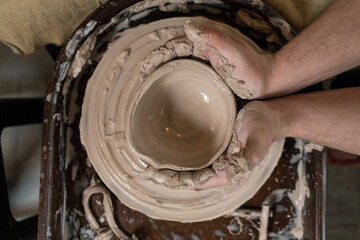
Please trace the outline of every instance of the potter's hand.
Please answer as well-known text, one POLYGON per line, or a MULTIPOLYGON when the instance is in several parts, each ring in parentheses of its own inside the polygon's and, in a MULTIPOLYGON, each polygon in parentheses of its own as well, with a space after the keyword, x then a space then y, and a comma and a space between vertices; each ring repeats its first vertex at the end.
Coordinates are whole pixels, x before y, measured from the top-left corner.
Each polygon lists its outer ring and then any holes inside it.
POLYGON ((223 78, 235 93, 242 98, 254 99, 267 97, 271 95, 271 88, 269 78, 274 60, 272 55, 265 55, 259 53, 244 40, 240 38, 235 39, 231 38, 216 30, 203 27, 191 21, 187 21, 184 27, 188 37, 194 44, 194 55, 197 55, 210 61, 212 65, 223 78))
POLYGON ((244 106, 242 110, 244 112, 242 118, 237 121, 237 132, 238 140, 242 146, 244 146, 243 156, 247 159, 249 164, 253 167, 260 163, 264 158, 272 143, 284 137, 287 126, 279 111, 275 110, 270 101, 253 101, 244 106))
POLYGON ((250 174, 252 168, 256 167, 264 158, 272 143, 284 137, 287 126, 281 116, 280 112, 273 107, 271 101, 266 101, 262 102, 258 101, 253 101, 244 106, 244 108, 239 112, 236 123, 236 133, 229 147, 228 151, 215 162, 212 167, 214 171, 213 176, 203 184, 197 186, 198 189, 207 189, 240 182, 250 174))

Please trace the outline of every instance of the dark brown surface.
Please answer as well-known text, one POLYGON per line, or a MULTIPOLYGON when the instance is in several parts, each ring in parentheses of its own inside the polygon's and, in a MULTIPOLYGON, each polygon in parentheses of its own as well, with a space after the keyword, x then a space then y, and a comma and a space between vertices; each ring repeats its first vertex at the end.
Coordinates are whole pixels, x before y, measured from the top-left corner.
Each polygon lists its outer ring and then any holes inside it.
MULTIPOLYGON (((64 97, 70 98, 55 91, 57 82, 61 87, 63 83, 58 81, 60 64, 72 57, 66 58, 64 48, 57 60, 57 64, 53 72, 48 92, 52 94, 52 102, 45 102, 43 130, 43 145, 47 148, 42 153, 41 179, 38 239, 45 239, 49 238, 62 239, 65 232, 74 237, 80 237, 80 227, 89 228, 86 219, 77 212, 84 212, 81 203, 81 194, 88 185, 91 177, 95 173, 93 168, 87 166, 87 156, 80 143, 78 125, 81 112, 77 113, 74 124, 68 126, 61 120, 54 119, 54 114, 72 111, 68 106, 62 106, 64 97), (65 156, 66 144, 66 134, 68 127, 74 132, 70 144, 74 146, 76 154, 65 172, 65 156), (72 180, 72 169, 75 164, 80 165, 74 182, 72 180)), ((258 226, 258 221, 254 219, 253 224, 241 218, 244 223, 243 233, 239 236, 232 236, 228 231, 227 227, 233 218, 220 218, 204 222, 183 224, 175 222, 153 220, 139 213, 128 208, 119 202, 116 197, 112 196, 116 220, 119 226, 128 234, 134 233, 140 239, 176 239, 177 234, 187 240, 196 235, 200 239, 251 239, 249 233, 253 232, 255 240, 258 234, 254 224, 258 226)), ((324 187, 323 182, 323 163, 324 155, 315 151, 309 156, 303 156, 307 158, 306 167, 310 192, 310 198, 306 200, 306 216, 304 220, 305 231, 304 235, 305 239, 320 239, 324 238, 322 225, 324 214, 322 205, 324 201, 323 194, 324 187)), ((287 139, 284 152, 277 167, 269 179, 253 198, 243 205, 242 208, 260 208, 263 201, 273 190, 281 188, 293 189, 297 178, 297 164, 290 165, 289 161, 293 154, 297 154, 299 150, 294 148, 294 139, 287 139)), ((88 20, 97 20, 97 26, 108 21, 113 16, 127 6, 137 1, 114 1, 107 3, 88 18, 80 27, 84 27, 88 20)), ((273 217, 269 222, 269 232, 277 232, 287 226, 294 213, 289 200, 286 196, 278 205, 282 205, 289 210, 285 212, 275 212, 273 217)), ((87 81, 97 63, 93 62, 92 66, 87 66, 85 72, 81 78, 77 89, 78 93, 77 105, 81 106, 83 96, 87 81)), ((245 1, 226 1, 248 9, 251 9, 264 16, 277 15, 267 7, 263 12, 256 11, 245 1)), ((94 196, 91 200, 95 215, 99 218, 102 213, 101 207, 94 201, 101 196, 94 196)), ((260 45, 265 43, 260 41, 255 41, 260 45)), ((103 50, 107 49, 105 44, 103 50)))

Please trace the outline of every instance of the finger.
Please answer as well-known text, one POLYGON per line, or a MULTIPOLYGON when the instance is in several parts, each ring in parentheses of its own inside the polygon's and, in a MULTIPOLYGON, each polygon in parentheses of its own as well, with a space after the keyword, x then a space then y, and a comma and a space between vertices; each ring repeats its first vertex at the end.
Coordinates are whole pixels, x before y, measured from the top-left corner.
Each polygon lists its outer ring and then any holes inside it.
POLYGON ((202 51, 203 56, 208 60, 211 60, 211 56, 214 55, 214 51, 209 51, 209 47, 215 48, 218 51, 226 58, 231 58, 236 50, 235 42, 230 38, 225 35, 221 32, 217 30, 205 27, 194 22, 190 21, 186 21, 184 28, 186 34, 191 41, 196 45, 202 45, 203 50, 202 51))
POLYGON ((232 184, 232 183, 228 181, 227 176, 226 170, 224 170, 217 173, 212 177, 205 183, 201 185, 196 186, 195 189, 203 190, 210 189, 218 187, 232 184))
POLYGON ((265 134, 262 134, 258 131, 248 137, 244 150, 244 157, 247 159, 249 164, 253 167, 259 164, 264 158, 268 150, 270 145, 269 142, 265 136, 265 134))
POLYGON ((235 42, 229 37, 222 32, 218 30, 210 28, 204 27, 203 26, 203 31, 205 35, 209 36, 209 39, 207 43, 210 46, 215 48, 220 51, 225 52, 231 52, 231 50, 235 50, 234 45, 235 42))
POLYGON ((237 139, 240 143, 240 147, 243 148, 245 147, 246 143, 249 133, 250 130, 248 126, 249 118, 250 115, 251 117, 251 111, 249 111, 247 106, 250 104, 246 104, 244 108, 241 109, 237 115, 236 119, 236 123, 237 139))
POLYGON ((209 47, 210 46, 218 51, 210 51, 212 50, 204 51, 203 53, 205 57, 210 60, 211 64, 215 65, 216 66, 220 67, 222 66, 218 64, 220 58, 219 53, 229 61, 229 62, 234 63, 234 61, 237 55, 239 50, 238 47, 239 43, 234 41, 233 39, 225 35, 221 32, 217 30, 204 27, 204 34, 209 36, 209 39, 207 43, 209 47))

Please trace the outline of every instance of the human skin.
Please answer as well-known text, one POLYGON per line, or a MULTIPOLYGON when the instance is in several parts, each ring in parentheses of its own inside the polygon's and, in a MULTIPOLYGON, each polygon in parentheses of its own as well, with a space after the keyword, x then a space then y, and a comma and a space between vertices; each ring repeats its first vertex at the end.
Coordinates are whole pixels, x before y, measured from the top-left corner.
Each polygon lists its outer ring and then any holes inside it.
MULTIPOLYGON (((212 29, 202 29, 209 37, 208 45, 215 48, 235 66, 232 76, 244 82, 244 87, 256 91, 249 99, 267 99, 286 95, 350 69, 360 64, 360 0, 340 0, 335 3, 311 25, 274 55, 263 55, 256 52, 241 40, 231 39, 212 29)), ((294 137, 304 139, 352 153, 360 154, 360 88, 352 88, 314 93, 300 94, 263 101, 252 101, 244 107, 245 113, 238 128, 238 137, 244 147, 244 155, 248 160, 250 165, 256 165, 263 159, 272 142, 284 137, 294 137)), ((223 173, 219 173, 202 188, 209 188, 226 184, 223 173)), ((204 56, 210 61, 213 66, 221 67, 216 57, 209 51, 204 51, 204 56)))
MULTIPOLYGON (((245 144, 244 155, 248 160, 250 164, 254 166, 260 162, 264 157, 270 146, 273 142, 285 137, 291 137, 300 138, 345 151, 360 155, 360 87, 292 95, 265 101, 253 101, 247 104, 244 108, 248 114, 245 114, 238 129, 238 139, 245 144)), ((197 188, 206 189, 228 184, 226 178, 225 170, 220 172, 202 186, 197 188)))
POLYGON ((272 109, 268 111, 274 111, 281 121, 281 125, 279 131, 279 135, 274 135, 274 140, 289 136, 290 137, 300 138, 348 152, 360 155, 360 86, 353 88, 347 88, 328 91, 294 95, 262 102, 272 109))
MULTIPOLYGON (((234 78, 244 81, 244 87, 255 91, 255 94, 248 99, 264 99, 286 95, 318 82, 329 78, 359 65, 360 61, 360 24, 360 1, 356 0, 340 0, 335 3, 321 16, 312 24, 286 45, 279 51, 273 55, 269 54, 265 55, 258 53, 253 49, 243 40, 230 38, 215 30, 206 28, 202 28, 204 33, 209 36, 208 45, 216 49, 236 67, 232 74, 234 78)), ((204 51, 204 56, 210 61, 213 66, 219 66, 218 60, 217 56, 210 51, 204 51)))

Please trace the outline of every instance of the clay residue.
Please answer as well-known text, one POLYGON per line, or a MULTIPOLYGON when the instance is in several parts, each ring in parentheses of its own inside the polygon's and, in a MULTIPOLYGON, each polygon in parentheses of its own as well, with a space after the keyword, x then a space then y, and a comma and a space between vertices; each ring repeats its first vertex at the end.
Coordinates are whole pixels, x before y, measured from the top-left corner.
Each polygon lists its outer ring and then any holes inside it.
MULTIPOLYGON (((114 235, 122 240, 137 240, 137 238, 134 234, 130 239, 124 232, 122 232, 115 221, 113 213, 113 207, 111 198, 109 190, 107 189, 94 178, 96 177, 93 176, 89 187, 85 189, 82 195, 82 203, 84 210, 85 216, 91 228, 92 229, 97 232, 96 239, 113 239, 114 235), (100 225, 95 217, 92 213, 89 203, 90 197, 95 194, 103 194, 103 199, 102 203, 104 208, 104 217, 107 221, 109 227, 100 227, 100 225)), ((104 222, 103 218, 100 222, 104 222)))
POLYGON ((194 188, 195 186, 194 177, 194 173, 192 172, 179 172, 179 181, 180 187, 189 188, 194 188))
POLYGON ((249 4, 251 5, 258 10, 263 10, 264 6, 264 2, 261 0, 251 0, 247 2, 251 3, 249 4))
POLYGON ((268 45, 268 50, 275 51, 274 47, 270 45, 270 43, 274 43, 279 46, 280 46, 284 45, 283 41, 282 41, 272 25, 265 20, 262 16, 251 11, 244 9, 240 9, 237 11, 236 18, 236 23, 243 27, 244 29, 248 29, 253 37, 257 39, 264 39, 267 41, 268 45))
MULTIPOLYGON (((140 70, 141 79, 144 80, 148 76, 159 66, 176 58, 186 57, 192 55, 193 51, 193 48, 188 38, 184 37, 178 37, 180 38, 172 39, 165 43, 165 45, 151 52, 144 60, 140 61, 138 65, 140 70)), ((150 35, 154 37, 154 32, 150 35)))
POLYGON ((230 153, 228 150, 225 154, 220 157, 213 163, 212 167, 216 173, 223 172, 221 171, 226 171, 226 175, 227 179, 230 183, 239 183, 241 182, 250 176, 251 172, 247 159, 243 156, 243 150, 240 150, 242 151, 230 153))
POLYGON ((303 226, 303 210, 305 206, 305 198, 309 198, 310 196, 310 191, 307 185, 307 183, 304 169, 303 165, 303 161, 299 161, 298 168, 298 179, 296 183, 295 189, 288 193, 288 196, 292 203, 295 208, 295 215, 296 213, 294 220, 295 227, 291 229, 290 233, 295 237, 298 239, 302 239, 304 231, 303 226))
POLYGON ((257 31, 261 32, 265 34, 269 34, 273 32, 274 31, 272 26, 267 21, 263 20, 261 16, 253 12, 244 9, 240 9, 237 11, 236 18, 236 22, 241 25, 246 24, 247 27, 249 27, 255 31, 257 31))
POLYGON ((296 211, 292 212, 293 217, 285 228, 277 233, 270 232, 269 235, 271 237, 277 237, 281 239, 290 239, 294 238, 299 239, 303 239, 304 229, 303 223, 304 215, 306 215, 306 211, 304 211, 305 205, 305 200, 310 197, 310 192, 307 181, 306 176, 306 160, 302 158, 305 156, 304 152, 304 141, 300 139, 296 139, 294 149, 299 149, 299 153, 292 157, 300 158, 296 161, 298 162, 297 171, 298 178, 295 185, 295 189, 278 189, 273 191, 266 199, 264 203, 272 204, 280 202, 287 195, 291 202, 295 210, 296 211))
POLYGON ((238 129, 241 125, 241 120, 245 114, 245 110, 243 109, 239 111, 239 112, 236 118, 236 121, 234 125, 233 136, 229 146, 226 152, 218 159, 214 162, 213 166, 212 166, 216 173, 221 171, 226 170, 227 181, 234 183, 238 183, 249 177, 251 173, 251 169, 247 159, 244 157, 243 153, 244 149, 242 145, 243 145, 238 139, 237 135, 238 129))
POLYGON ((240 219, 239 217, 234 217, 236 218, 232 219, 227 227, 227 228, 229 232, 232 236, 238 236, 242 233, 244 226, 244 225, 240 219))
POLYGON ((164 39, 173 39, 180 36, 179 34, 179 30, 178 28, 168 27, 167 28, 156 30, 150 33, 149 32, 149 37, 154 40, 157 41, 164 39))
POLYGON ((288 41, 292 40, 294 37, 293 33, 291 32, 291 28, 289 24, 284 20, 280 18, 276 17, 270 17, 269 20, 275 27, 279 28, 281 32, 286 39, 288 41))
POLYGON ((259 240, 266 240, 267 238, 268 227, 269 213, 270 208, 269 205, 263 205, 262 208, 260 222, 259 236, 259 240))
POLYGON ((173 170, 165 169, 156 169, 150 166, 146 170, 142 175, 147 181, 154 181, 158 184, 160 184, 172 189, 198 189, 213 177, 215 173, 211 168, 206 168, 195 171, 186 171, 178 172, 173 170))
POLYGON ((91 51, 92 51, 95 45, 96 41, 96 36, 89 36, 84 43, 76 53, 73 61, 68 72, 68 75, 73 76, 71 77, 76 78, 79 74, 84 66, 89 60, 91 55, 91 51))
POLYGON ((168 187, 173 188, 178 187, 180 182, 179 175, 179 174, 177 171, 165 169, 159 169, 161 170, 156 170, 153 174, 154 180, 159 183, 160 183, 168 187))
POLYGON ((277 189, 273 191, 272 191, 270 195, 267 196, 265 200, 264 200, 262 204, 270 205, 271 206, 282 201, 285 195, 284 194, 286 193, 287 189, 277 189))
POLYGON ((193 55, 202 59, 206 60, 202 53, 205 50, 209 50, 210 48, 211 47, 207 45, 207 43, 211 37, 211 35, 207 35, 203 33, 203 31, 202 27, 195 23, 190 20, 186 20, 184 27, 184 30, 187 36, 193 44, 194 46, 193 55))
POLYGON ((194 48, 193 55, 204 58, 202 52, 206 50, 209 51, 218 58, 218 66, 213 66, 215 69, 228 85, 234 92, 236 94, 241 98, 246 99, 255 94, 254 90, 247 89, 243 87, 244 82, 240 79, 236 79, 231 76, 232 73, 236 68, 234 64, 228 61, 228 59, 223 56, 216 48, 212 47, 207 44, 212 35, 203 34, 203 29, 199 25, 195 23, 188 19, 185 23, 184 28, 185 32, 190 40, 194 43, 194 48))
POLYGON ((178 1, 173 1, 167 4, 163 4, 159 6, 159 10, 166 12, 174 12, 176 11, 184 13, 188 13, 189 11, 187 4, 187 2, 183 0, 176 0, 178 1))
POLYGON ((310 142, 306 144, 305 143, 304 150, 305 152, 309 153, 313 151, 314 150, 318 150, 316 151, 322 152, 324 150, 324 146, 322 145, 310 142))
POLYGON ((214 171, 212 169, 206 168, 204 169, 198 170, 195 175, 196 185, 200 186, 204 184, 214 176, 214 171))

